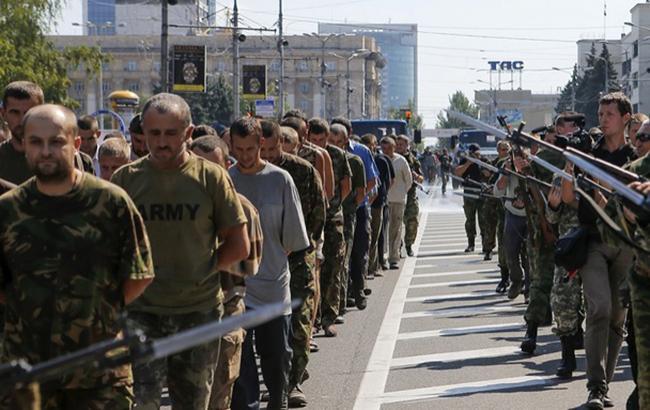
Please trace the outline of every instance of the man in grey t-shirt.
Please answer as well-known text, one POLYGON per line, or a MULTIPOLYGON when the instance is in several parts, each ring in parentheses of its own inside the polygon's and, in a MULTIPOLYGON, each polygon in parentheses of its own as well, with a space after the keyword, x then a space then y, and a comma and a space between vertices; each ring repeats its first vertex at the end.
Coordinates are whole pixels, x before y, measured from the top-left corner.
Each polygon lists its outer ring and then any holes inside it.
MULTIPOLYGON (((303 250, 310 246, 297 190, 290 175, 282 169, 262 160, 260 156, 262 128, 255 118, 243 118, 234 122, 230 129, 232 151, 238 162, 229 171, 237 192, 245 196, 259 211, 264 240, 260 267, 256 276, 246 278, 246 289, 245 304, 248 309, 255 309, 269 303, 285 302, 290 300, 290 276, 287 257, 290 253, 303 250)), ((257 408, 259 404, 259 377, 255 360, 255 351, 260 357, 262 371, 269 394, 269 409, 287 409, 288 377, 292 351, 288 343, 291 311, 289 307, 284 316, 250 330, 243 344, 240 376, 234 387, 232 408, 257 408), (253 349, 253 335, 256 343, 253 349)))

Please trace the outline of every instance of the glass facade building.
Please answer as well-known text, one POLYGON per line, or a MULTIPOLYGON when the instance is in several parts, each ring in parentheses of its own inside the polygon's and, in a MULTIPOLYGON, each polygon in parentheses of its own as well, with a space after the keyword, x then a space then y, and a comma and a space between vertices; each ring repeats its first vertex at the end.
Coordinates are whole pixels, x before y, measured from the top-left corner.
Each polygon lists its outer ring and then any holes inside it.
POLYGON ((86 0, 87 8, 87 21, 94 26, 89 27, 87 33, 90 35, 114 35, 116 28, 116 8, 115 4, 116 0, 86 0))
POLYGON ((418 96, 417 89, 418 80, 417 69, 417 24, 340 24, 318 23, 319 34, 342 33, 356 35, 361 35, 374 38, 380 50, 387 62, 386 66, 381 70, 382 96, 382 117, 390 108, 407 108, 410 100, 417 112, 417 100, 418 96))

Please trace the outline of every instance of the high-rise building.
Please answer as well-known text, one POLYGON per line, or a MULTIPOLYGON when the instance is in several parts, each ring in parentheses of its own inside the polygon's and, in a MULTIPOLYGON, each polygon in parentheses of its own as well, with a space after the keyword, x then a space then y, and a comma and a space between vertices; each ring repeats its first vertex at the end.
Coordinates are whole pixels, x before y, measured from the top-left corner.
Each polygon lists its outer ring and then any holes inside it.
POLYGON ((630 24, 632 27, 631 32, 623 37, 620 58, 622 62, 622 69, 619 74, 618 79, 624 91, 630 98, 633 105, 634 112, 638 112, 650 114, 650 43, 648 40, 650 21, 650 3, 638 3, 631 9, 630 24))
MULTIPOLYGON (((159 35, 161 31, 162 9, 160 1, 147 2, 140 0, 84 0, 84 8, 83 13, 84 19, 87 23, 84 28, 84 35, 159 35)), ((216 25, 216 0, 177 0, 175 5, 168 5, 168 17, 169 27, 168 31, 170 35, 184 35, 190 33, 194 34, 200 32, 203 27, 216 25)))
POLYGON ((374 38, 387 63, 381 72, 382 116, 385 116, 389 109, 396 109, 407 108, 410 101, 417 112, 418 88, 418 80, 417 67, 418 63, 417 40, 417 24, 341 24, 319 23, 318 28, 319 34, 341 33, 366 36, 374 38))

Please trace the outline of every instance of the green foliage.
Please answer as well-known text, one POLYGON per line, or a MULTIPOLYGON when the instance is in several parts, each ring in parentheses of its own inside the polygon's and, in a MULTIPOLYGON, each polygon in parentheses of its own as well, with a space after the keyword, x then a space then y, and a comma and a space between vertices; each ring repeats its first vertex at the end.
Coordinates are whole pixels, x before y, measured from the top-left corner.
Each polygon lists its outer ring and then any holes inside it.
MULTIPOLYGON (((467 98, 462 91, 456 91, 449 99, 449 105, 448 109, 463 113, 475 118, 478 118, 479 108, 467 98)), ((449 118, 445 112, 440 112, 437 117, 437 121, 436 128, 461 128, 466 126, 466 124, 460 120, 449 118)))
POLYGON ((617 77, 617 73, 611 61, 611 56, 605 43, 603 45, 600 53, 596 59, 596 46, 592 43, 591 52, 587 59, 587 68, 582 76, 579 80, 576 89, 576 111, 585 114, 587 127, 598 126, 598 103, 601 96, 605 93, 621 90, 616 81, 617 77), (605 87, 605 80, 607 77, 607 84, 605 87))
POLYGON ((577 69, 577 65, 575 65, 572 74, 571 78, 563 88, 561 92, 560 97, 557 104, 555 108, 556 113, 560 113, 566 111, 572 111, 574 107, 572 106, 574 97, 573 93, 574 85, 577 89, 580 79, 577 69))
POLYGON ((203 93, 179 93, 187 102, 191 108, 193 122, 196 124, 211 124, 216 121, 225 124, 229 124, 232 115, 233 97, 232 88, 224 76, 220 75, 215 77, 208 77, 207 92, 203 93))
POLYGON ((90 77, 98 72, 101 60, 108 61, 97 48, 85 47, 77 47, 58 50, 44 36, 43 27, 47 27, 56 17, 61 4, 59 0, 1 0, 0 5, 0 62, 0 88, 15 80, 27 80, 39 84, 44 90, 46 101, 61 103, 73 108, 78 104, 67 96, 67 92, 70 82, 66 72, 82 63, 90 77))

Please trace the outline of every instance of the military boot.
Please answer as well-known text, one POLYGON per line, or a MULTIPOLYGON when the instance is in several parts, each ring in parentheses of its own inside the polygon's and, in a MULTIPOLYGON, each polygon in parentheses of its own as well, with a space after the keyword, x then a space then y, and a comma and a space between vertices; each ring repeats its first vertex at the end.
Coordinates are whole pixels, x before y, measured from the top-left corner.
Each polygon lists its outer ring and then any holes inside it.
POLYGON ((505 269, 501 268, 501 279, 496 288, 496 293, 504 294, 507 291, 510 284, 509 278, 509 274, 505 269))
POLYGON ((468 237, 468 246, 465 250, 466 253, 473 252, 474 252, 475 246, 475 238, 473 237, 468 237))
POLYGON ((414 251, 413 253, 412 246, 410 245, 406 245, 406 250, 407 254, 409 257, 413 257, 414 255, 414 251))
POLYGON ((538 324, 530 322, 527 326, 527 330, 523 341, 520 346, 521 351, 528 354, 533 354, 536 348, 536 342, 538 330, 538 324))
POLYGON ((559 366, 557 370, 556 375, 561 379, 568 379, 572 377, 572 373, 576 368, 576 361, 574 348, 575 342, 574 343, 575 336, 562 336, 560 337, 562 349, 562 358, 559 366))

